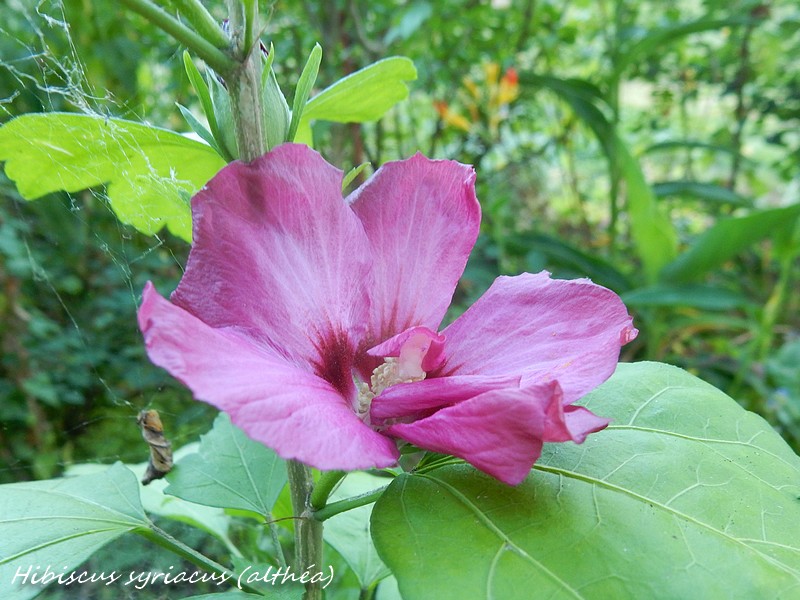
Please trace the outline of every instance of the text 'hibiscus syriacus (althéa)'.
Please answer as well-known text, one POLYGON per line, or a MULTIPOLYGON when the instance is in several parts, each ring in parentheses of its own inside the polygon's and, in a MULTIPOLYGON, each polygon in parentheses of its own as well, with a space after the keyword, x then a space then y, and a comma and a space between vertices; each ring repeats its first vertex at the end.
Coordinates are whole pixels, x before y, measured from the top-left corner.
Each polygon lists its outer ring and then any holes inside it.
POLYGON ((581 441, 609 423, 574 402, 613 374, 621 346, 636 337, 631 318, 618 295, 587 280, 553 281, 546 272, 498 278, 479 300, 445 329, 438 330, 479 231, 480 209, 474 192, 474 169, 452 161, 428 159, 419 154, 407 160, 385 164, 351 196, 341 198, 342 173, 305 145, 285 144, 249 164, 234 162, 223 169, 192 200, 194 239, 185 274, 168 302, 148 282, 138 318, 150 359, 187 385, 197 397, 230 414, 233 423, 280 455, 325 470, 353 470, 396 465, 399 439, 424 449, 457 456, 507 484, 521 483, 540 455, 543 442, 581 441))

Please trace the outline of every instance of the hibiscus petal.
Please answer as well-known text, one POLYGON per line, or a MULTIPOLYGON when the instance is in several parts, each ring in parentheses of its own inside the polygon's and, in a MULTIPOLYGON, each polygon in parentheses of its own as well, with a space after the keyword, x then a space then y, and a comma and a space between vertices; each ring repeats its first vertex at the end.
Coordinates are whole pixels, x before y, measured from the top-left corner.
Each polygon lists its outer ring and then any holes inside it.
POLYGON ((422 448, 463 458, 477 468, 510 485, 516 485, 524 479, 541 453, 543 442, 574 440, 582 443, 588 433, 604 428, 609 421, 603 419, 589 420, 586 415, 589 411, 575 406, 576 411, 562 409, 563 398, 557 382, 518 389, 506 389, 490 391, 455 405, 440 410, 431 416, 412 423, 392 425, 387 432, 410 442, 422 448))
POLYGON ((351 358, 366 328, 368 301, 366 286, 370 269, 370 248, 361 224, 341 196, 342 173, 305 145, 284 144, 249 164, 234 162, 224 168, 192 199, 194 241, 185 273, 171 300, 213 327, 232 327, 268 344, 299 364, 311 364, 317 373, 335 384, 343 393, 350 385, 351 358))
POLYGON ((455 374, 461 375, 478 374, 491 375, 518 374, 523 376, 522 385, 557 380, 563 390, 565 403, 570 404, 606 380, 614 371, 618 361, 620 347, 635 337, 637 332, 623 303, 615 293, 588 280, 552 280, 546 271, 536 274, 524 274, 514 277, 499 277, 484 295, 462 315, 441 333, 446 336, 446 362, 436 376, 455 374))
POLYGON ((571 440, 579 444, 583 443, 588 435, 601 430, 609 425, 610 420, 598 416, 593 413, 584 407, 575 405, 568 405, 564 407, 564 421, 568 423, 569 436, 559 440, 555 436, 555 427, 548 430, 554 433, 545 441, 558 442, 571 440))
POLYGON ((371 401, 370 416, 372 424, 378 424, 387 419, 410 417, 433 409, 463 401, 492 390, 519 386, 520 376, 456 376, 428 379, 419 382, 398 384, 388 388, 371 401))
POLYGON ((372 306, 370 317, 371 345, 382 341, 412 326, 424 326, 433 330, 437 329, 447 309, 479 230, 480 210, 474 191, 475 174, 471 167, 452 161, 430 160, 418 154, 404 161, 386 163, 348 199, 363 224, 373 252, 375 269, 371 293, 372 306))
POLYGON ((299 460, 316 468, 350 470, 393 466, 399 456, 393 440, 376 432, 362 422, 339 392, 323 379, 296 367, 270 349, 233 330, 223 330, 210 327, 188 312, 163 299, 149 282, 145 288, 138 317, 150 359, 187 385, 198 398, 230 414, 232 422, 254 439, 272 448, 283 458, 299 460))
POLYGON ((444 347, 445 337, 425 327, 413 327, 396 335, 382 343, 368 350, 367 354, 378 357, 398 357, 401 377, 421 377, 426 373, 440 367, 444 361, 444 347))

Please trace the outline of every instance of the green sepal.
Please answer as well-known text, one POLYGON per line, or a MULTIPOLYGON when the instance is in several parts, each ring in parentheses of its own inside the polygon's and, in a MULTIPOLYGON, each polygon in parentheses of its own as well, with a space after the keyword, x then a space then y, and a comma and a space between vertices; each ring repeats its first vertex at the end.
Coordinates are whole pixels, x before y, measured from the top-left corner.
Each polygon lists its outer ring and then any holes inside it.
POLYGON ((222 153, 215 140, 211 132, 197 120, 188 108, 178 103, 175 103, 187 123, 195 133, 218 153, 222 156, 222 153))
POLYGON ((227 154, 226 159, 229 161, 238 159, 239 155, 238 145, 236 140, 235 127, 231 106, 231 101, 227 90, 222 83, 218 80, 216 76, 209 74, 207 78, 209 83, 214 112, 219 129, 218 142, 220 149, 227 154))
POLYGON ((266 60, 262 76, 263 94, 263 111, 267 145, 269 150, 287 141, 287 134, 289 130, 291 114, 288 104, 275 76, 272 66, 274 59, 274 48, 271 44, 266 60))
POLYGON ((291 120, 287 137, 287 141, 293 141, 299 125, 300 121, 311 91, 316 81, 322 56, 322 50, 320 44, 315 44, 304 67, 297 84, 293 101, 291 120))

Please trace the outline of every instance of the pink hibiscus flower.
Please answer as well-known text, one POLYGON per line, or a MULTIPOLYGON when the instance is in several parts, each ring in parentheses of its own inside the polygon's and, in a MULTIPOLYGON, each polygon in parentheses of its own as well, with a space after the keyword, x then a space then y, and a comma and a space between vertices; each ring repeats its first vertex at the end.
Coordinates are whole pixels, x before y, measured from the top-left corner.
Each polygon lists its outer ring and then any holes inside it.
POLYGON ((609 422, 572 403, 612 375, 621 346, 637 335, 623 304, 614 293, 587 280, 559 281, 544 273, 498 278, 482 298, 444 330, 437 333, 478 233, 480 218, 472 168, 452 161, 430 160, 421 155, 382 166, 366 184, 342 200, 342 173, 306 146, 286 144, 249 164, 234 162, 223 169, 193 198, 194 240, 185 274, 169 302, 147 283, 138 319, 151 360, 187 385, 198 398, 230 414, 233 423, 280 455, 325 470, 352 470, 396 465, 399 439, 426 449, 458 456, 507 484, 519 484, 539 457, 543 442, 572 440, 579 443, 609 422))

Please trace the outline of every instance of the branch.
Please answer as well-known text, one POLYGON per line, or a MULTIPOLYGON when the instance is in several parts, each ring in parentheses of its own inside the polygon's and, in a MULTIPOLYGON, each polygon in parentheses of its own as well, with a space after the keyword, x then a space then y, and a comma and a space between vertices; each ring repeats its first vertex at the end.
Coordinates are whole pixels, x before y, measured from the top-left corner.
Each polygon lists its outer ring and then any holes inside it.
POLYGON ((314 512, 314 518, 319 521, 323 521, 337 514, 375 502, 384 492, 389 485, 349 498, 329 504, 323 508, 314 512))
POLYGON ((224 75, 235 69, 238 65, 230 57, 200 35, 189 28, 177 19, 149 0, 120 0, 125 5, 131 10, 139 14, 183 44, 200 57, 219 74, 224 75))
POLYGON ((170 0, 177 9, 203 38, 207 40, 217 48, 222 49, 228 48, 230 41, 229 39, 218 23, 199 0, 170 0))

